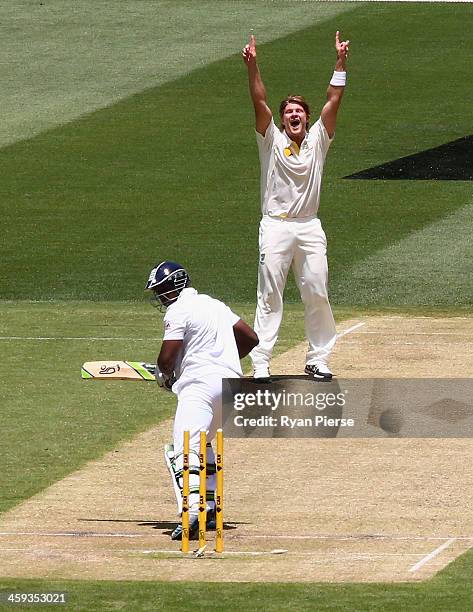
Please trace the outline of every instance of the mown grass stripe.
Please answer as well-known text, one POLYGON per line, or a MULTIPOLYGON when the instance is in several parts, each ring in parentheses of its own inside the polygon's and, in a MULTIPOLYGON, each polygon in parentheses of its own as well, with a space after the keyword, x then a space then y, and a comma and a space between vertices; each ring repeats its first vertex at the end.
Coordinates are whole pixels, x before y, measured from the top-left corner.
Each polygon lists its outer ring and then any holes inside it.
POLYGON ((473 204, 469 204, 442 219, 419 230, 357 263, 346 273, 338 276, 335 280, 335 289, 339 303, 356 303, 362 305, 390 305, 394 303, 404 306, 413 305, 456 306, 460 305, 473 306, 473 243, 471 239, 471 225, 473 217, 473 204))
POLYGON ((2 87, 0 91, 0 105, 2 109, 2 129, 0 133, 0 147, 31 137, 45 130, 67 122, 141 91, 179 78, 191 71, 235 53, 243 46, 250 27, 255 28, 261 43, 354 8, 340 3, 313 3, 309 5, 279 0, 259 2, 223 0, 180 0, 174 3, 167 0, 129 0, 119 2, 112 0, 66 3, 62 0, 39 2, 9 0, 0 5, 2 32, 0 40, 2 87))

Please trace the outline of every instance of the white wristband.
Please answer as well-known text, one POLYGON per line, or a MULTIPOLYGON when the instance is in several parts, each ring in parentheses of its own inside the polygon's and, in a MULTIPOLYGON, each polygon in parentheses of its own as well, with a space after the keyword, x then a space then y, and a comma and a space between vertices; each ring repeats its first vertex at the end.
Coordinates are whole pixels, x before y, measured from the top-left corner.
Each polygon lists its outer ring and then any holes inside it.
POLYGON ((342 87, 346 85, 346 72, 334 71, 332 78, 330 82, 330 85, 335 86, 342 86, 342 87))

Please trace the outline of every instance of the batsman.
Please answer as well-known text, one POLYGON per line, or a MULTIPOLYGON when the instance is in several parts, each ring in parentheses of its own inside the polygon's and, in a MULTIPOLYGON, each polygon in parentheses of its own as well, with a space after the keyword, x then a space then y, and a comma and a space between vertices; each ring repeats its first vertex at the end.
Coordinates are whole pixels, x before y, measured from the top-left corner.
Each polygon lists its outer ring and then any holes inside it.
MULTIPOLYGON (((190 431, 189 482, 190 487, 189 504, 189 538, 196 539, 199 529, 198 517, 199 501, 199 458, 200 432, 205 431, 210 444, 222 422, 222 378, 236 378, 242 376, 240 361, 259 343, 255 332, 223 302, 198 292, 191 285, 189 274, 185 268, 176 262, 166 260, 152 268, 145 289, 151 291, 157 304, 165 308, 164 323, 164 337, 157 361, 156 377, 159 384, 177 395, 177 403, 173 431, 173 445, 167 445, 165 449, 166 462, 170 470, 178 506, 178 513, 182 513, 183 432, 190 431)), ((207 451, 207 529, 215 529, 215 455, 209 445, 207 451)), ((173 540, 182 540, 182 523, 170 534, 173 540)))

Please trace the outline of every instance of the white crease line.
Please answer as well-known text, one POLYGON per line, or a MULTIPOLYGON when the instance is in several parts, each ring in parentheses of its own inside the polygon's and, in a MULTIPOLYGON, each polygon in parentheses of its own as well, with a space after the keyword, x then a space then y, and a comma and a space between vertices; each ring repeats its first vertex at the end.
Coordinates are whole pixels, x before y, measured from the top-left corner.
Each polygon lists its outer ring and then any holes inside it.
POLYGON ((409 572, 413 573, 422 567, 434 558, 456 541, 456 538, 449 538, 448 540, 439 546, 430 553, 424 557, 417 563, 410 568, 409 567, 409 572))
MULTIPOLYGON (((309 555, 319 555, 325 557, 329 556, 333 558, 338 558, 367 557, 372 558, 413 556, 418 558, 421 553, 375 553, 361 552, 333 553, 325 551, 291 551, 284 549, 276 549, 267 551, 225 551, 225 554, 234 555, 256 555, 285 554, 302 556, 309 555)), ((177 554, 181 551, 177 549, 172 550, 164 549, 131 549, 117 549, 113 552, 124 553, 157 554, 177 554)), ((1 552, 26 552, 34 554, 38 549, 38 547, 34 548, 30 547, 26 548, 0 548, 1 552)), ((106 552, 111 549, 102 549, 106 552)), ((42 546, 39 550, 45 550, 42 546)), ((211 550, 207 552, 215 552, 211 550)))
MULTIPOLYGON (((422 553, 409 553, 405 552, 401 553, 387 553, 379 552, 381 553, 359 552, 346 552, 344 553, 324 551, 310 552, 310 550, 308 554, 320 554, 325 557, 340 558, 349 558, 353 557, 358 558, 368 558, 373 559, 387 557, 393 557, 418 556, 422 553)), ((305 554, 305 551, 300 553, 301 554, 305 554)))
MULTIPOLYGON (((197 551, 193 551, 188 553, 183 553, 178 549, 119 549, 112 552, 131 554, 167 554, 176 557, 194 554, 197 551)), ((224 551, 222 556, 261 556, 287 554, 289 551, 285 549, 273 549, 275 550, 263 551, 224 551)), ((0 548, 0 551, 5 552, 25 552, 34 555, 39 551, 44 551, 49 550, 42 547, 40 548, 0 548)), ((209 549, 204 557, 210 554, 214 555, 215 553, 217 559, 221 554, 209 549)), ((103 549, 98 552, 102 552, 109 553, 111 549, 103 549)), ((62 552, 66 552, 68 551, 53 550, 59 554, 62 552)))
MULTIPOLYGON (((289 556, 297 556, 304 557, 308 555, 319 556, 325 558, 329 556, 334 559, 376 560, 385 557, 400 557, 419 556, 419 553, 370 553, 362 552, 340 553, 332 553, 324 551, 291 551, 284 549, 276 549, 267 551, 224 551, 223 555, 237 555, 256 556, 282 554, 286 554, 289 556)), ((158 554, 169 554, 177 555, 181 552, 177 550, 156 550, 150 549, 146 550, 134 549, 122 549, 114 552, 125 553, 158 554)), ((211 550, 208 552, 212 553, 215 552, 211 550)))
MULTIPOLYGON (((221 554, 224 556, 230 555, 237 556, 260 556, 281 554, 285 554, 290 551, 283 549, 274 549, 276 550, 262 551, 225 551, 222 553, 217 553, 212 550, 206 551, 206 553, 215 554, 215 558, 219 558, 221 554)), ((145 554, 170 554, 174 555, 179 556, 183 554, 180 550, 137 550, 139 551, 131 550, 122 550, 121 552, 129 553, 130 552, 139 552, 145 554)), ((186 554, 193 554, 197 551, 193 551, 193 553, 183 553, 186 554)), ((204 553, 203 557, 205 558, 206 554, 204 553)))
POLYGON ((452 321, 461 320, 472 321, 472 316, 458 316, 444 317, 422 316, 405 316, 401 315, 395 316, 375 315, 371 318, 374 319, 393 320, 397 321, 401 320, 416 321, 430 321, 433 323, 442 323, 446 321, 452 321))
POLYGON ((358 329, 366 324, 366 322, 362 322, 358 323, 345 330, 344 330, 337 334, 337 337, 340 338, 358 329))
MULTIPOLYGON (((342 553, 340 552, 333 553, 325 551, 290 551, 286 549, 274 549, 266 551, 225 551, 221 554, 217 553, 213 550, 206 551, 204 557, 211 558, 217 558, 232 556, 264 556, 285 554, 291 557, 305 557, 310 556, 325 559, 330 558, 334 561, 377 561, 385 558, 402 557, 419 557, 420 553, 389 553, 349 552, 342 553)), ((134 554, 152 555, 159 554, 168 555, 177 558, 183 556, 190 556, 196 552, 183 553, 177 549, 119 549, 112 551, 116 553, 129 555, 134 554)), ((39 552, 51 550, 43 547, 29 548, 0 548, 0 551, 4 553, 8 552, 23 553, 30 555, 35 555, 39 552)), ((98 552, 109 554, 111 549, 102 549, 98 552)), ((61 554, 62 550, 53 549, 56 554, 61 554)))
MULTIPOLYGON (((163 339, 161 338, 147 338, 125 337, 33 337, 11 336, 0 336, 0 340, 11 341, 19 340, 30 341, 137 341, 141 342, 146 341, 158 341, 163 339)), ((367 322, 360 322, 345 330, 344 330, 337 334, 337 337, 340 338, 365 325, 367 322)), ((366 332, 369 333, 380 333, 378 332, 366 332)))
MULTIPOLYGON (((460 336, 471 337, 473 333, 461 332, 450 331, 438 332, 417 332, 408 330, 404 330, 411 336, 460 336)), ((359 333, 366 334, 382 334, 386 336, 390 335, 399 336, 399 331, 391 331, 382 329, 380 330, 363 331, 359 333)))
POLYGON ((102 341, 141 341, 139 342, 148 341, 158 341, 163 338, 140 338, 132 337, 134 338, 124 337, 31 337, 9 336, 0 336, 0 340, 13 341, 17 340, 32 341, 102 341))
MULTIPOLYGON (((398 540, 403 541, 445 541, 449 536, 406 536, 375 534, 345 535, 318 535, 276 534, 267 535, 257 534, 245 534, 245 536, 228 534, 227 539, 232 540, 236 540, 244 538, 261 539, 280 539, 309 540, 332 540, 336 541, 355 540, 389 540, 394 541, 398 540)), ((161 534, 152 534, 148 533, 136 534, 132 534, 111 532, 107 533, 89 532, 19 532, 8 531, 4 532, 0 532, 0 537, 20 536, 43 537, 66 537, 85 538, 89 537, 104 538, 153 538, 162 537, 161 534)), ((448 538, 448 542, 459 541, 473 541, 473 536, 457 536, 448 538)))
POLYGON ((112 533, 67 532, 55 532, 57 533, 49 532, 0 532, 0 536, 22 536, 45 537, 75 537, 79 538, 92 537, 101 537, 124 538, 135 538, 150 537, 150 534, 134 534, 112 533))
MULTIPOLYGON (((321 535, 273 534, 269 535, 255 534, 248 534, 246 537, 257 539, 273 539, 318 540, 334 540, 338 541, 353 540, 383 540, 381 539, 396 541, 445 541, 448 536, 405 536, 374 534, 346 535, 321 535)), ((450 540, 464 540, 468 541, 473 540, 473 536, 457 536, 454 538, 450 538, 450 540)), ((241 536, 236 536, 228 535, 229 539, 238 538, 241 536)))

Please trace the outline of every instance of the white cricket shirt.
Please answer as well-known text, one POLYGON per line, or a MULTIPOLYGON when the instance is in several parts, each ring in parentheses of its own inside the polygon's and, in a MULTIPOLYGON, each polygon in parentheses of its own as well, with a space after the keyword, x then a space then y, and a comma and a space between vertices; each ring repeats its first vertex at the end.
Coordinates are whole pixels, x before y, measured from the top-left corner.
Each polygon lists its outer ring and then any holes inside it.
POLYGON ((263 215, 304 218, 316 216, 319 206, 321 183, 324 163, 327 152, 332 141, 329 137, 321 118, 312 126, 301 144, 300 150, 295 142, 291 141, 285 131, 281 131, 277 128, 272 118, 264 136, 256 132, 261 168, 261 203, 263 215))
POLYGON ((184 288, 180 294, 178 299, 167 308, 164 318, 164 340, 183 340, 183 347, 174 371, 178 379, 172 389, 176 394, 186 382, 192 380, 202 380, 205 376, 240 377, 242 373, 238 351, 232 327, 241 319, 231 309, 222 302, 203 294, 199 294, 194 288, 184 288))

